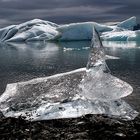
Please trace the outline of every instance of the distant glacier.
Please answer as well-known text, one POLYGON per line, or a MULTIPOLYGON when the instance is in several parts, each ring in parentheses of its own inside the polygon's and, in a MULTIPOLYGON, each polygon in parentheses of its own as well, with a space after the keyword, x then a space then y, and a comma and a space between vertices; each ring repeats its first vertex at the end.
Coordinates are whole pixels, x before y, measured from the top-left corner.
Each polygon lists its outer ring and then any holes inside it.
POLYGON ((13 25, 3 28, 0 29, 0 42, 20 42, 39 41, 66 41, 85 40, 91 40, 92 38, 92 31, 93 27, 95 27, 99 33, 102 40, 115 41, 139 41, 140 37, 140 30, 133 31, 135 30, 132 29, 138 25, 136 19, 136 17, 131 17, 131 18, 113 25, 100 24, 95 22, 90 22, 74 23, 62 25, 59 25, 48 21, 37 19, 32 20, 18 25, 13 25))

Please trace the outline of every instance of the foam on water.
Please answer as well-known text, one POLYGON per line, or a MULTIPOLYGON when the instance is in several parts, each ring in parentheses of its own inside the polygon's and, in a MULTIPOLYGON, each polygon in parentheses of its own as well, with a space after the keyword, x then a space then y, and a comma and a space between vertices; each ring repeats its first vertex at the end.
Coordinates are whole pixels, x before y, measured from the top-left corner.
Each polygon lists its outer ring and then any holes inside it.
POLYGON ((1 95, 0 100, 0 109, 6 117, 12 116, 13 117, 17 117, 21 115, 26 117, 26 119, 37 120, 52 119, 61 118, 78 117, 82 115, 89 114, 105 114, 126 119, 133 119, 137 116, 137 112, 134 110, 124 101, 121 98, 126 96, 132 93, 133 89, 130 85, 123 81, 111 75, 105 61, 105 56, 104 49, 97 33, 93 28, 93 36, 89 58, 86 69, 84 68, 65 73, 63 73, 43 78, 39 78, 24 82, 15 83, 7 85, 6 91, 1 95))

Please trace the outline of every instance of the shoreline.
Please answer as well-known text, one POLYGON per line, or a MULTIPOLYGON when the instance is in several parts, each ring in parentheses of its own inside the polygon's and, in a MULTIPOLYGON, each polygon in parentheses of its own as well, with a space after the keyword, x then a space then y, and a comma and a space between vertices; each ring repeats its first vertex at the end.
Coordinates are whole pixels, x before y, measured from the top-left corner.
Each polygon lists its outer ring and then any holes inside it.
POLYGON ((29 140, 36 139, 68 139, 66 140, 78 139, 82 140, 83 139, 102 139, 106 140, 111 139, 128 139, 126 140, 132 139, 136 139, 140 137, 140 115, 135 118, 134 120, 128 121, 122 120, 115 118, 108 117, 105 115, 87 115, 77 118, 63 119, 47 120, 37 121, 33 122, 27 121, 20 117, 18 118, 4 118, 4 117, 0 119, 0 137, 2 140, 11 139, 31 139, 29 140))

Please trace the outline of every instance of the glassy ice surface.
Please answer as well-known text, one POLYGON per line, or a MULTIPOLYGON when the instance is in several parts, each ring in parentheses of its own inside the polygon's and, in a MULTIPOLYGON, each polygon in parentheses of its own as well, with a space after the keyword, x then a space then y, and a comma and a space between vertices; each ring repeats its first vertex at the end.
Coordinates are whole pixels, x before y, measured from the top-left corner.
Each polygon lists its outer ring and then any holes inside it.
MULTIPOLYGON (((131 86, 117 78, 113 76, 109 73, 108 68, 106 71, 106 65, 104 59, 101 57, 96 57, 104 61, 95 66, 94 76, 91 71, 84 68, 51 76, 49 77, 39 78, 24 82, 20 82, 12 84, 8 84, 5 92, 1 95, 0 100, 0 107, 5 116, 12 116, 17 117, 21 115, 25 116, 29 119, 37 120, 44 119, 66 118, 71 117, 77 117, 86 114, 104 114, 111 115, 122 118, 127 119, 134 119, 137 114, 137 112, 130 107, 127 103, 119 98, 126 96, 132 92, 131 86), (107 77, 112 80, 117 79, 118 83, 124 84, 120 88, 120 92, 114 93, 109 86, 103 84, 103 87, 110 88, 107 93, 109 98, 106 98, 106 96, 102 96, 102 93, 98 98, 98 94, 91 100, 90 94, 80 94, 82 89, 79 85, 83 85, 85 90, 87 85, 93 88, 92 84, 94 77, 96 80, 98 85, 101 81, 99 80, 108 80, 107 77), (89 72, 88 74, 85 72, 89 72), (126 85, 128 86, 126 89, 126 85)), ((55 44, 51 43, 46 47, 41 48, 32 44, 26 45, 12 44, 12 46, 8 45, 1 48, 5 53, 8 57, 3 57, 6 63, 3 61, 0 62, 4 64, 2 65, 11 71, 13 70, 16 74, 16 67, 20 68, 18 72, 20 73, 23 78, 19 78, 19 81, 24 81, 29 78, 30 80, 30 74, 36 73, 36 70, 46 75, 53 75, 48 70, 45 74, 44 72, 48 67, 45 65, 51 64, 55 67, 54 69, 60 68, 53 73, 59 73, 63 71, 68 71, 85 66, 86 66, 87 59, 89 50, 82 48, 89 47, 89 41, 82 46, 77 43, 73 43, 74 45, 70 43, 55 44), (15 60, 12 53, 16 50, 17 52, 13 55, 15 55, 15 60), (24 77, 23 73, 25 73, 29 76, 24 77), (74 50, 71 46, 75 46, 74 50), (13 62, 8 58, 12 58, 13 62), (10 50, 8 55, 7 50, 10 50), (78 45, 78 49, 75 49, 78 45), (28 52, 31 55, 27 55, 28 52)), ((97 93, 98 87, 95 88, 97 93)), ((94 94, 93 90, 91 95, 95 95, 94 94)), ((40 73, 36 76, 40 77, 40 73)), ((104 53, 102 56, 104 57, 104 53)))
POLYGON ((94 30, 93 32, 94 36, 92 40, 91 49, 89 56, 89 61, 88 59, 86 74, 82 80, 81 84, 78 86, 81 88, 81 92, 80 93, 88 99, 92 100, 96 99, 105 101, 109 100, 113 100, 118 99, 122 97, 126 96, 132 93, 133 89, 130 85, 119 79, 111 75, 108 67, 105 61, 105 56, 104 49, 98 35, 94 30))

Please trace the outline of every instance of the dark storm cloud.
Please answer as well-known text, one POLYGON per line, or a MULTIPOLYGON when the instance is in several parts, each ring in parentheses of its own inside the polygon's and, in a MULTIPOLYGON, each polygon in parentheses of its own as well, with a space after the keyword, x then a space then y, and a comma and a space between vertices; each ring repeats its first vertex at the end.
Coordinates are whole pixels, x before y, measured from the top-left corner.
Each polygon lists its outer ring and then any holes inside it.
POLYGON ((139 21, 140 1, 138 0, 0 0, 0 26, 6 26, 12 24, 16 24, 33 19, 34 18, 38 18, 46 20, 49 20, 58 23, 81 22, 82 21, 90 21, 105 22, 122 20, 131 16, 137 16, 137 17, 139 21))

